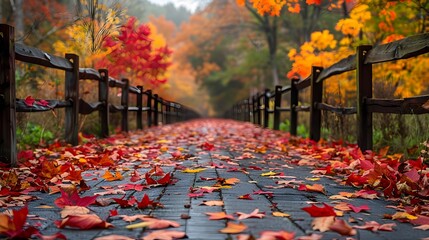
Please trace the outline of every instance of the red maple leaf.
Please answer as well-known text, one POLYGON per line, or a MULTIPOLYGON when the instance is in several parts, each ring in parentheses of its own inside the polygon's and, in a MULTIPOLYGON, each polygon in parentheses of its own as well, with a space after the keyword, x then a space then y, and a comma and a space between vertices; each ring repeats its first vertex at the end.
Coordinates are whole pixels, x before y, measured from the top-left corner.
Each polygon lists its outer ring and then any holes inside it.
POLYGON ((204 142, 201 146, 202 149, 206 151, 210 151, 214 150, 214 145, 210 143, 206 142, 204 142))
POLYGON ((123 198, 112 198, 114 201, 120 205, 120 207, 125 208, 132 207, 136 202, 137 204, 137 201, 134 196, 130 197, 130 199, 128 200, 124 200, 125 196, 121 197, 123 198))
POLYGON ((32 107, 34 105, 35 99, 31 96, 27 96, 24 101, 24 102, 27 106, 32 107))
POLYGON ((80 197, 78 194, 76 189, 74 189, 71 193, 67 192, 62 189, 61 190, 61 197, 57 198, 54 202, 59 208, 63 208, 66 206, 79 206, 86 207, 92 204, 96 201, 97 195, 93 196, 80 197))
POLYGON ((33 235, 39 233, 39 230, 32 226, 25 228, 24 227, 27 218, 28 212, 28 207, 26 206, 18 210, 13 210, 13 219, 8 215, 4 214, 0 214, 0 235, 6 235, 10 239, 29 239, 33 235))
POLYGON ((353 204, 348 204, 347 206, 351 208, 355 213, 358 213, 362 211, 369 211, 370 209, 367 205, 357 206, 351 205, 353 204))
POLYGON ((150 173, 146 173, 145 176, 146 181, 147 185, 155 185, 157 184, 162 185, 166 185, 170 183, 171 181, 171 174, 169 173, 165 174, 162 178, 156 180, 152 178, 149 174, 150 173))
POLYGON ((305 207, 301 209, 303 210, 310 214, 311 217, 323 217, 332 216, 336 216, 336 214, 333 207, 330 206, 324 203, 322 204, 325 206, 321 207, 317 207, 317 206, 313 204, 309 207, 305 207))
POLYGON ((142 209, 148 208, 149 207, 154 208, 158 207, 162 207, 164 206, 160 203, 153 200, 150 200, 149 196, 146 194, 145 193, 141 201, 139 202, 137 202, 137 208, 142 209))

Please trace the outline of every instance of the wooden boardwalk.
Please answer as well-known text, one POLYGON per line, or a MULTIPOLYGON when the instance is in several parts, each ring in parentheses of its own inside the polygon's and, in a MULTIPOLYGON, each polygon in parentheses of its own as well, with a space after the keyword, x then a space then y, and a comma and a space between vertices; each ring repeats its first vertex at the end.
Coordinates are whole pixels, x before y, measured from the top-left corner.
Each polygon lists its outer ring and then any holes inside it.
MULTIPOLYGON (((287 133, 263 129, 251 124, 226 120, 208 119, 156 127, 132 133, 127 136, 118 135, 103 140, 91 141, 75 148, 39 149, 22 167, 11 170, 4 167, 0 172, 4 177, 12 171, 19 177, 19 183, 29 184, 26 190, 15 196, 0 193, 0 202, 3 211, 9 209, 18 209, 27 204, 30 211, 27 222, 38 229, 44 236, 60 232, 70 239, 93 239, 113 235, 110 239, 168 239, 167 233, 156 232, 162 229, 150 229, 152 224, 141 224, 147 227, 131 226, 143 220, 127 221, 126 216, 147 215, 157 219, 169 220, 171 227, 162 230, 183 232, 189 239, 406 239, 421 239, 429 237, 429 233, 415 228, 411 223, 388 218, 401 210, 397 209, 398 201, 386 201, 380 195, 367 191, 363 194, 357 194, 361 189, 341 184, 342 176, 324 175, 322 157, 329 149, 319 155, 302 148, 303 140, 290 138, 287 133), (112 226, 108 228, 82 230, 66 227, 59 229, 55 223, 62 219, 61 215, 64 211, 53 202, 60 197, 59 188, 71 192, 75 189, 80 190, 79 197, 98 195, 95 204, 88 205, 91 214, 95 214, 112 226), (317 218, 325 224, 315 225, 317 220, 301 208, 311 207, 313 203, 318 209, 326 205, 334 207, 337 220, 343 220, 350 226, 363 226, 367 222, 375 221, 386 228, 392 227, 393 231, 375 231, 347 227, 329 228, 329 217, 317 218), (75 171, 82 170, 81 175, 87 187, 82 184, 72 188, 75 179, 71 178, 72 172, 60 172, 61 167, 69 169, 72 164, 75 171), (153 208, 137 207, 145 195, 158 204, 153 208), (246 229, 238 233, 222 233, 231 222, 246 229), (249 214, 257 209, 265 214, 239 220, 240 212, 249 214), (43 161, 54 163, 56 172, 49 170, 43 161), (267 237, 267 231, 272 231, 279 238, 267 237), (220 220, 209 220, 209 213, 213 213, 220 220), (363 209, 354 211, 350 206, 363 209), (159 237, 149 237, 155 232, 159 237), (110 177, 105 172, 113 173, 110 177), (222 218, 221 212, 227 213, 222 218)), ((77 209, 71 214, 79 214, 77 209)), ((8 183, 3 179, 2 184, 8 183)))

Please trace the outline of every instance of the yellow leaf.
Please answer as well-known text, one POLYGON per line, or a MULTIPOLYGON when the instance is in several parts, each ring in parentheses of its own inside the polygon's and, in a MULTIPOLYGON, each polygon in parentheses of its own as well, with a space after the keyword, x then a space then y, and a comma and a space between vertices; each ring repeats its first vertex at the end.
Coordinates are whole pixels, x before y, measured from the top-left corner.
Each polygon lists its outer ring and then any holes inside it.
POLYGON ((276 211, 277 212, 272 212, 272 215, 276 217, 290 217, 290 214, 280 212, 276 211))
POLYGON ((42 206, 38 206, 34 208, 45 209, 50 209, 54 208, 54 207, 46 205, 40 205, 42 206))
POLYGON ((128 225, 124 228, 129 229, 144 228, 149 226, 155 222, 149 221, 146 222, 142 222, 134 224, 128 225))
POLYGON ((229 179, 225 179, 224 184, 229 185, 234 185, 236 183, 240 182, 240 179, 236 178, 227 178, 229 179))
POLYGON ((312 178, 306 178, 306 180, 311 181, 318 181, 321 179, 318 177, 314 177, 312 178))
POLYGON ((410 214, 406 212, 396 212, 396 213, 392 215, 392 220, 399 219, 405 219, 414 220, 418 218, 419 217, 410 214))
POLYGON ((200 204, 200 205, 213 206, 223 206, 224 204, 224 202, 220 200, 212 200, 210 201, 205 201, 200 204))
POLYGON ((279 174, 280 173, 276 173, 272 171, 264 173, 262 173, 261 176, 274 176, 279 174))
POLYGON ((187 169, 181 171, 184 173, 198 173, 203 171, 207 169, 205 168, 201 168, 191 169, 187 168, 187 169))

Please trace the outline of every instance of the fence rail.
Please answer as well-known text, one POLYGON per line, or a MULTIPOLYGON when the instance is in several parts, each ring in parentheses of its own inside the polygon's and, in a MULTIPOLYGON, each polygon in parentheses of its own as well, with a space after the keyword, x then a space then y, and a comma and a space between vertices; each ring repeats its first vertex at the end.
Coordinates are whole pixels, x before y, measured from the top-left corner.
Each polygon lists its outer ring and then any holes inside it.
POLYGON ((60 108, 65 108, 65 137, 66 142, 74 145, 78 145, 78 122, 79 114, 84 115, 90 114, 96 111, 99 113, 99 123, 101 127, 100 136, 105 137, 109 136, 109 113, 121 112, 121 131, 129 132, 129 112, 136 112, 137 129, 143 129, 143 113, 146 113, 147 126, 156 126, 160 123, 167 124, 198 117, 197 113, 191 109, 178 103, 165 100, 150 90, 144 90, 143 86, 130 86, 128 79, 117 80, 109 76, 108 69, 101 69, 79 68, 79 57, 74 54, 66 54, 64 58, 53 55, 36 48, 14 42, 14 28, 6 24, 0 24, 0 146, 0 161, 13 165, 17 164, 16 131, 16 112, 36 112, 49 111, 60 108), (44 100, 36 99, 35 104, 29 104, 23 99, 16 99, 15 72, 16 61, 62 70, 65 72, 65 99, 44 100), (79 82, 84 79, 98 81, 98 102, 87 102, 79 96, 79 82), (110 88, 121 88, 121 101, 120 105, 111 104, 108 97, 110 88), (134 105, 129 102, 130 94, 136 94, 136 101, 134 105))
POLYGON ((381 99, 373 98, 373 86, 372 65, 415 57, 429 52, 429 33, 424 33, 393 42, 376 46, 363 45, 358 47, 356 53, 345 58, 324 69, 313 65, 311 74, 307 79, 292 79, 290 86, 276 86, 274 92, 267 89, 233 105, 225 116, 244 121, 251 121, 264 127, 268 127, 269 117, 273 116, 273 129, 279 129, 280 123, 280 113, 286 111, 290 112, 290 133, 295 136, 297 132, 298 111, 310 111, 310 139, 317 141, 320 139, 321 127, 321 111, 327 111, 342 115, 357 114, 357 139, 359 147, 363 150, 373 149, 373 125, 372 118, 374 113, 409 114, 425 114, 429 113, 427 105, 429 101, 429 95, 424 95, 401 99, 381 99), (356 87, 357 103, 356 107, 347 107, 333 106, 323 102, 323 83, 331 77, 340 74, 356 70, 356 87), (299 91, 309 88, 311 93, 309 106, 298 105, 299 91), (286 107, 281 106, 283 95, 290 92, 290 106, 286 107))

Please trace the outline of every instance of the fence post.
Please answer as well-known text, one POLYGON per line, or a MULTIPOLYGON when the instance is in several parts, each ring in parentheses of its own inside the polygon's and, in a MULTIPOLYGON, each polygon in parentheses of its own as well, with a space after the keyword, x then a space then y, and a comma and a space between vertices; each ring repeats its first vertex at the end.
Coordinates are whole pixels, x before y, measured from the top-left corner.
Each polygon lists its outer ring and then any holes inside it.
POLYGON ((153 101, 152 92, 151 90, 147 90, 147 108, 148 108, 147 113, 147 121, 148 127, 151 127, 153 124, 152 114, 153 110, 152 103, 153 101))
POLYGON ((363 45, 357 47, 357 69, 356 73, 357 93, 357 114, 358 136, 358 145, 362 151, 372 149, 373 142, 372 138, 373 136, 372 113, 368 111, 365 103, 365 99, 372 98, 372 65, 364 63, 366 55, 373 46, 367 45, 363 45))
POLYGON ((269 116, 269 99, 268 94, 270 90, 269 89, 265 89, 264 94, 264 121, 263 126, 264 128, 268 128, 269 116))
POLYGON ((123 132, 128 132, 128 117, 129 95, 129 80, 127 79, 122 79, 122 82, 124 82, 124 85, 122 89, 121 98, 121 104, 123 108, 122 111, 122 125, 121 127, 123 132))
POLYGON ((160 98, 160 102, 159 100, 160 106, 160 110, 161 122, 163 126, 165 122, 165 117, 164 112, 165 114, 164 107, 165 107, 164 100, 161 96, 160 98))
POLYGON ((78 129, 79 107, 79 56, 72 54, 65 54, 65 58, 72 62, 73 68, 71 71, 66 71, 65 78, 65 100, 68 100, 72 102, 72 107, 66 107, 65 112, 65 139, 67 143, 74 145, 78 145, 78 129))
POLYGON ((12 26, 5 24, 0 24, 0 31, 2 35, 0 35, 0 59, 0 162, 8 163, 12 166, 16 166, 17 162, 16 133, 16 114, 15 71, 15 40, 14 29, 12 26))
POLYGON ((166 110, 165 114, 166 120, 166 124, 170 124, 171 122, 171 103, 168 101, 167 100, 166 106, 166 110))
POLYGON ((310 139, 316 141, 320 140, 321 124, 321 110, 317 108, 316 104, 322 102, 323 85, 322 81, 318 83, 316 81, 319 75, 323 69, 322 67, 312 66, 311 83, 311 95, 310 118, 310 139))
POLYGON ((157 94, 154 94, 154 107, 153 111, 154 115, 153 121, 154 119, 154 125, 157 126, 158 126, 158 122, 159 118, 158 120, 159 115, 158 117, 159 111, 159 99, 157 94))
POLYGON ((137 93, 137 98, 136 98, 138 110, 137 111, 137 115, 136 119, 137 123, 137 129, 143 129, 142 115, 143 99, 143 86, 138 85, 137 88, 139 89, 140 93, 137 93))
POLYGON ((274 112, 273 129, 275 130, 279 130, 280 122, 280 111, 282 94, 281 92, 282 86, 277 85, 276 87, 275 85, 275 91, 274 108, 274 112))
POLYGON ((108 70, 106 69, 99 69, 99 74, 100 72, 101 79, 99 82, 99 102, 103 103, 103 107, 102 108, 99 112, 100 123, 101 129, 101 137, 108 137, 109 135, 109 103, 108 99, 109 89, 109 82, 108 84, 109 79, 108 70))
POLYGON ((262 122, 261 106, 261 94, 262 93, 258 92, 256 98, 257 96, 257 123, 260 127, 262 122))
POLYGON ((289 131, 291 135, 295 136, 297 135, 298 115, 297 109, 298 103, 298 94, 299 94, 296 84, 299 80, 298 78, 292 78, 291 81, 290 108, 290 127, 289 131))

